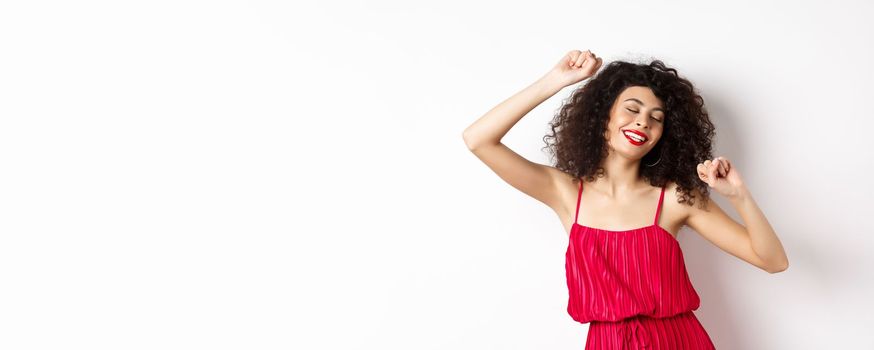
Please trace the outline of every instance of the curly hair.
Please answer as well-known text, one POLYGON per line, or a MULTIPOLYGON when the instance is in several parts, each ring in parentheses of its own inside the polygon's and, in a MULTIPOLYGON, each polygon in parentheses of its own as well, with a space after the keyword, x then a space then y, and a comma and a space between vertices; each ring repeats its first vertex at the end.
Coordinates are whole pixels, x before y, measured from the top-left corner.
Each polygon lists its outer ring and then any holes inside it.
POLYGON ((712 157, 712 140, 715 135, 715 129, 704 106, 703 100, 689 80, 678 75, 676 69, 667 67, 661 60, 654 60, 647 65, 614 60, 603 68, 584 85, 578 88, 565 100, 550 124, 551 133, 542 138, 555 162, 554 167, 575 176, 576 181, 584 177, 589 181, 606 175, 601 163, 608 153, 608 146, 605 137, 613 103, 625 89, 632 86, 649 87, 665 106, 664 130, 662 136, 652 150, 643 157, 644 164, 658 163, 654 166, 641 166, 640 175, 653 186, 663 186, 670 180, 678 184, 679 203, 694 204, 694 188, 698 189, 705 198, 709 195, 708 185, 697 178, 697 164, 712 157))

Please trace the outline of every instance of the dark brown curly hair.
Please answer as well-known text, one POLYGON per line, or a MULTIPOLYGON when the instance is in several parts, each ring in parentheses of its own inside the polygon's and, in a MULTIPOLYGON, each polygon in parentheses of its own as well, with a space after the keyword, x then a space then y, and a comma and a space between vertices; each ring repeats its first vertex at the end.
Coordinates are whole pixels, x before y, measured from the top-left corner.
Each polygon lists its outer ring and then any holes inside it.
POLYGON ((661 60, 654 60, 648 64, 639 64, 620 61, 612 61, 568 97, 550 124, 551 132, 542 138, 555 162, 554 167, 575 176, 576 181, 584 177, 589 181, 606 175, 601 163, 608 153, 608 145, 604 135, 607 130, 611 109, 619 95, 628 87, 641 86, 650 88, 656 97, 662 101, 665 107, 664 130, 657 144, 642 159, 643 164, 657 163, 655 166, 641 166, 641 175, 650 185, 662 187, 670 180, 678 184, 678 203, 694 204, 694 188, 698 189, 705 197, 709 195, 708 185, 697 177, 697 164, 712 157, 712 140, 715 135, 715 129, 704 106, 703 100, 689 80, 679 76, 676 69, 667 67, 661 60))

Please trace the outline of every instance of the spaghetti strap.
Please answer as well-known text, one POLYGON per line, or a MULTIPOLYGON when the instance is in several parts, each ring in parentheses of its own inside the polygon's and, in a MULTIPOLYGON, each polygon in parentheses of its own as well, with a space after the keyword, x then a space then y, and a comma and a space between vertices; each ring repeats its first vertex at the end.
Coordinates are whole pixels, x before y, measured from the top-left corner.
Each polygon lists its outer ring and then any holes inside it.
POLYGON ((653 225, 658 225, 658 221, 662 205, 664 195, 665 187, 666 186, 662 186, 661 191, 661 192, 655 217, 653 225))
POLYGON ((578 225, 578 217, 580 204, 582 189, 583 181, 584 180, 580 179, 579 191, 578 196, 575 214, 574 223, 578 225))

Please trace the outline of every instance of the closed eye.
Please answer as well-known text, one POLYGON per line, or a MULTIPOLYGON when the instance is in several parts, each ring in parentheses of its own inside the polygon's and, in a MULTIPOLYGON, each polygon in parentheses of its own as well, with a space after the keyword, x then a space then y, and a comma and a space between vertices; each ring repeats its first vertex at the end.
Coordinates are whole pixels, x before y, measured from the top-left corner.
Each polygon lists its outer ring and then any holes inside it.
MULTIPOLYGON (((630 108, 627 108, 625 109, 631 112, 635 113, 639 112, 639 111, 628 109, 630 108)), ((657 118, 652 117, 654 118, 653 119, 658 121, 661 122, 661 120, 657 118)))

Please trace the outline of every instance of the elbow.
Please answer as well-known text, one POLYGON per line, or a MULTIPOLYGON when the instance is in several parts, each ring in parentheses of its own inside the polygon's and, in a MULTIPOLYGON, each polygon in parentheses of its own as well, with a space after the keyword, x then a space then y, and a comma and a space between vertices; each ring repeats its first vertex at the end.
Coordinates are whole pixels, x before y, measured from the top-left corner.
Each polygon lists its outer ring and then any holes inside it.
POLYGON ((468 148, 469 150, 471 147, 471 143, 469 138, 467 129, 465 129, 462 133, 462 138, 465 144, 468 148))
POLYGON ((779 273, 788 269, 789 263, 788 265, 788 260, 784 260, 783 262, 774 266, 770 266, 766 271, 771 274, 779 273))
POLYGON ((470 151, 474 151, 478 146, 476 141, 474 137, 470 135, 468 129, 465 129, 462 134, 462 137, 464 142, 466 146, 470 151))
POLYGON ((500 144, 500 139, 494 140, 489 138, 488 135, 476 135, 476 132, 470 131, 468 127, 468 129, 463 130, 462 137, 468 149, 473 152, 488 147, 496 146, 500 144))

